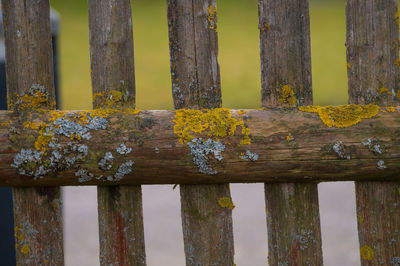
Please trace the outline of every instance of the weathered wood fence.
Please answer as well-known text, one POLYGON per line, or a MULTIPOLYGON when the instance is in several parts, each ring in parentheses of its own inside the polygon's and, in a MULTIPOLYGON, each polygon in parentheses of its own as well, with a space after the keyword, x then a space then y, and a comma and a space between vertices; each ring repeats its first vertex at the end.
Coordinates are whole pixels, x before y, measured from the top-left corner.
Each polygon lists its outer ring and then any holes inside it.
POLYGON ((262 110, 231 110, 222 108, 217 37, 217 9, 215 0, 168 0, 168 20, 170 43, 172 90, 176 111, 135 111, 135 89, 131 8, 130 0, 89 0, 89 20, 94 111, 54 111, 54 93, 48 0, 3 0, 9 111, 0 111, 0 185, 13 187, 17 265, 63 265, 62 207, 59 185, 98 185, 100 260, 102 265, 146 265, 140 184, 180 184, 183 233, 187 265, 234 265, 234 251, 232 227, 232 204, 229 187, 229 182, 265 182, 266 214, 268 229, 269 261, 270 265, 323 265, 317 183, 323 181, 356 180, 357 216, 362 265, 400 265, 400 116, 398 106, 400 98, 399 20, 397 0, 347 0, 347 52, 350 105, 337 107, 306 106, 312 104, 312 91, 309 12, 307 0, 259 0, 259 18, 262 82, 262 110))

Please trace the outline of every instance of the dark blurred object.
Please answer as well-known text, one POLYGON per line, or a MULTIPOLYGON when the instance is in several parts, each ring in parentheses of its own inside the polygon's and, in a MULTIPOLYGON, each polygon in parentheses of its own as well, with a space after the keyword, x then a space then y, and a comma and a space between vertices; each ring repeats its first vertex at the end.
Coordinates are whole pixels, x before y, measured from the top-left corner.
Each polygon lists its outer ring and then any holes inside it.
MULTIPOLYGON (((0 261, 0 265, 9 266, 16 266, 15 257, 14 225, 13 212, 12 189, 8 187, 0 187, 0 261)), ((5 49, 2 13, 0 8, 0 110, 7 110, 7 95, 6 82, 5 59, 5 49)), ((57 46, 57 42, 59 30, 59 16, 57 12, 52 9, 50 13, 51 24, 52 40, 53 54, 54 80, 56 99, 56 107, 59 108, 58 78, 58 70, 57 63, 58 59, 57 46)))

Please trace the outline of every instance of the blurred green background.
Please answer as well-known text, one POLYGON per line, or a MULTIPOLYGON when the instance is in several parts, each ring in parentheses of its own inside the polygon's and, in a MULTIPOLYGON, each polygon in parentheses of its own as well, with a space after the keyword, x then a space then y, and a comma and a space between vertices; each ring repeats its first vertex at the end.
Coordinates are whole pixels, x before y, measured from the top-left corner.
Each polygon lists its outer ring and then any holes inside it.
MULTIPOLYGON (((258 108, 260 104, 260 75, 258 19, 257 0, 217 0, 218 13, 219 55, 223 100, 223 106, 231 108, 258 108)), ((172 103, 169 58, 166 0, 133 0, 133 15, 136 87, 137 95, 137 109, 173 109, 172 103)), ((314 103, 323 105, 332 104, 345 104, 347 99, 346 55, 345 40, 345 7, 344 0, 312 0, 310 4, 312 66, 314 97, 314 103)), ((61 15, 61 28, 59 45, 61 84, 61 109, 91 109, 91 89, 87 5, 87 1, 79 0, 51 0, 52 7, 56 9, 61 15)))

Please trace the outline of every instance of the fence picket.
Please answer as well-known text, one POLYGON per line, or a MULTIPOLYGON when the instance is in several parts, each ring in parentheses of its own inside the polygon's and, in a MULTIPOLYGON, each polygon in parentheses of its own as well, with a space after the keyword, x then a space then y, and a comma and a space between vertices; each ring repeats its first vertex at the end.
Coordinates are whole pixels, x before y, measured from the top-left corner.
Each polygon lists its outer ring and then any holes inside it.
MULTIPOLYGON (((133 48, 132 13, 130 0, 89 0, 88 4, 89 10, 89 19, 93 99, 94 108, 135 108, 135 101, 134 55, 133 48)), ((141 185, 137 186, 98 186, 98 205, 100 252, 100 265, 146 265, 143 219, 141 185)), ((115 149, 110 151, 113 157, 123 156, 115 150, 121 145, 126 145, 128 150, 134 148, 135 143, 126 143, 122 139, 120 143, 115 143, 115 149)))
MULTIPOLYGON (((357 104, 377 104, 382 106, 397 105, 399 101, 399 93, 400 79, 399 48, 400 44, 399 37, 399 31, 398 0, 372 0, 368 1, 354 0, 347 0, 346 5, 347 35, 347 57, 349 102, 357 104)), ((361 265, 397 265, 400 261, 400 196, 400 182, 356 182, 356 194, 357 212, 361 265)), ((391 171, 385 168, 383 157, 378 152, 376 156, 377 168, 378 162, 384 163, 380 167, 384 171, 391 171)), ((378 146, 380 140, 371 134, 370 140, 378 146)))
MULTIPOLYGON (((191 1, 183 0, 168 0, 168 17, 171 63, 172 89, 175 109, 184 108, 215 108, 221 106, 221 92, 219 67, 217 59, 218 54, 216 0, 191 1)), ((180 185, 181 203, 181 211, 186 261, 186 265, 233 265, 234 248, 233 244, 232 215, 231 209, 219 206, 218 201, 222 198, 230 198, 229 184, 217 184, 213 185, 180 185)))
MULTIPOLYGON (((13 109, 20 114, 21 121, 30 121, 29 113, 20 111, 17 101, 24 96, 29 97, 35 89, 30 90, 32 85, 46 94, 41 108, 51 108, 55 106, 55 97, 53 67, 53 59, 51 43, 49 0, 34 1, 24 0, 14 0, 12 1, 2 1, 3 16, 6 50, 6 71, 9 109, 13 109)), ((41 187, 13 188, 14 221, 15 227, 16 265, 60 265, 64 264, 63 249, 62 200, 59 187, 41 187)), ((32 104, 28 106, 29 112, 40 106, 32 104)))
MULTIPOLYGON (((287 0, 283 1, 265 0, 259 0, 259 17, 262 82, 262 107, 291 107, 312 104, 311 56, 310 47, 310 29, 308 0, 287 0)), ((289 183, 277 184, 265 183, 266 214, 267 218, 269 261, 270 265, 322 265, 322 254, 317 183, 289 183)), ((296 135, 289 134, 287 138, 288 146, 296 143, 296 135)))

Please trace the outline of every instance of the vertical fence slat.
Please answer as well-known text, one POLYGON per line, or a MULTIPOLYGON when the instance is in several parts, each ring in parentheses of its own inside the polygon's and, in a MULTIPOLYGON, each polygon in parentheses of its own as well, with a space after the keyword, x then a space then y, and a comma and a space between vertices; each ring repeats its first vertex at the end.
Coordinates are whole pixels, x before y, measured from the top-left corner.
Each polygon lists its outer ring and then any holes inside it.
MULTIPOLYGON (((347 29, 347 59, 349 94, 349 102, 359 104, 398 105, 400 95, 398 90, 400 85, 399 38, 399 32, 398 5, 397 0, 372 0, 368 1, 354 0, 347 0, 346 5, 347 29)), ((400 182, 356 182, 356 194, 357 212, 361 265, 399 265, 400 258, 400 182)), ((371 134, 371 140, 379 143, 379 139, 375 139, 371 134)), ((377 156, 377 162, 382 158, 377 156)), ((381 171, 390 171, 390 169, 384 169, 381 171)))
MULTIPOLYGON (((218 54, 216 0, 191 1, 183 0, 168 0, 168 17, 170 48, 172 85, 174 104, 175 108, 214 108, 222 106, 219 67, 217 59, 218 54)), ((227 208, 221 208, 218 204, 219 198, 230 197, 229 183, 214 185, 180 185, 181 203, 181 211, 186 261, 186 265, 233 265, 234 249, 233 245, 232 214, 231 210, 227 208)))
MULTIPOLYGON (((310 47, 310 29, 308 0, 286 0, 282 1, 266 0, 259 0, 259 17, 262 82, 262 107, 291 107, 312 104, 311 56, 310 47)), ((269 255, 269 264, 274 265, 322 265, 322 253, 317 184, 293 183, 265 184, 265 192, 269 255)), ((296 141, 296 135, 288 136, 295 139, 289 141, 296 141)))
MULTIPOLYGON (((48 94, 47 108, 51 108, 55 102, 53 66, 53 59, 51 41, 49 0, 14 0, 12 1, 2 1, 4 29, 5 31, 7 84, 9 103, 14 102, 20 97, 26 94, 33 84, 41 85, 47 90, 48 94)), ((62 203, 59 187, 51 188, 13 188, 13 195, 15 230, 16 265, 60 265, 64 264, 63 249, 62 203)), ((18 111, 16 106, 9 106, 9 108, 18 111)), ((30 118, 21 116, 22 121, 30 118)))
MULTIPOLYGON (((135 103, 134 54, 133 49, 132 15, 130 0, 89 0, 89 18, 93 99, 94 108, 135 108, 135 103), (116 105, 111 106, 104 99, 121 95, 118 99, 116 105), (103 92, 106 97, 95 97, 103 92)), ((146 265, 143 219, 141 186, 122 186, 104 187, 98 186, 98 199, 99 233, 100 245, 100 265, 146 265)), ((109 151, 116 157, 116 151, 109 151)))

